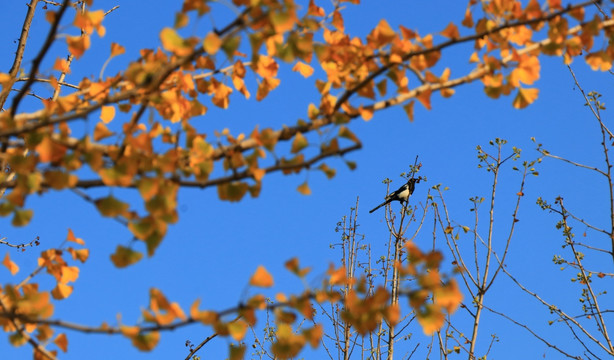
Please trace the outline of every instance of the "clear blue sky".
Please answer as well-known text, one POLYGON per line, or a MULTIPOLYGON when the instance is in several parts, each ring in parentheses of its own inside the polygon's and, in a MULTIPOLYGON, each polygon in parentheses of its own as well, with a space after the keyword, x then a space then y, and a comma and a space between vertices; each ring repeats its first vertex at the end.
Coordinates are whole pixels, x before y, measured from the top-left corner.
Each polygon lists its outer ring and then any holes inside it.
MULTIPOLYGON (((552 152, 592 166, 602 165, 598 129, 561 58, 542 58, 539 100, 525 110, 513 110, 511 97, 492 100, 485 95, 479 83, 461 86, 450 100, 433 94, 431 112, 416 104, 415 121, 410 123, 401 107, 377 113, 371 121, 354 120, 351 128, 363 142, 363 149, 346 156, 359 166, 352 172, 340 160, 326 162, 337 167, 337 176, 329 181, 319 171, 290 176, 275 174, 265 177, 261 197, 232 203, 218 201, 216 189, 180 191, 179 200, 180 223, 171 227, 155 256, 127 269, 115 269, 108 258, 118 244, 125 245, 132 239, 128 231, 115 221, 101 218, 95 209, 70 192, 56 192, 30 198, 27 205, 36 211, 30 226, 14 229, 7 218, 0 219, 0 235, 14 243, 27 242, 40 235, 42 246, 20 253, 11 250, 11 256, 19 265, 23 276, 35 268, 38 251, 61 244, 69 227, 91 248, 91 257, 83 267, 71 298, 57 303, 54 317, 95 326, 104 321, 115 326, 118 312, 126 325, 138 322, 141 308, 147 306, 149 287, 159 287, 171 301, 178 301, 186 312, 194 299, 201 298, 201 307, 219 310, 234 306, 245 297, 246 283, 257 266, 263 264, 276 278, 274 291, 299 292, 303 286, 283 269, 284 261, 298 255, 302 264, 312 266, 314 283, 340 255, 328 246, 339 241, 335 226, 360 196, 360 231, 376 251, 382 252, 388 236, 382 210, 370 215, 366 211, 380 202, 386 193, 382 180, 392 178, 394 189, 402 183, 399 177, 418 154, 429 182, 419 184, 411 201, 425 203, 428 188, 439 183, 450 188, 446 195, 450 213, 458 224, 472 225, 469 197, 490 195, 490 175, 478 168, 475 147, 497 137, 508 139, 508 152, 514 146, 523 149, 523 158, 530 161, 538 156, 530 137, 534 137, 552 152), (308 178, 313 195, 303 197, 294 189, 308 178)), ((523 283, 561 306, 573 306, 571 314, 579 314, 579 290, 567 280, 575 274, 561 272, 551 261, 554 254, 561 252, 562 239, 553 227, 558 219, 540 210, 534 203, 539 196, 550 201, 563 194, 567 205, 598 226, 607 226, 606 183, 595 175, 548 159, 538 166, 540 177, 530 177, 521 206, 518 226, 509 257, 509 269, 523 283)), ((112 41, 125 45, 127 53, 112 61, 105 72, 114 73, 137 56, 139 48, 159 46, 158 33, 164 26, 172 26, 180 1, 97 1, 94 9, 121 6, 103 21, 108 33, 101 39, 93 37, 92 50, 75 64, 68 81, 98 73, 112 41)), ((250 129, 256 124, 292 124, 299 118, 305 118, 308 103, 317 101, 313 83, 322 73, 313 62, 317 74, 305 80, 290 71, 291 65, 283 65, 280 87, 261 103, 233 96, 229 111, 211 110, 201 121, 212 128, 250 129)), ((445 28, 450 21, 460 22, 464 14, 466 2, 451 0, 424 2, 365 1, 359 6, 348 4, 345 12, 346 32, 363 36, 384 17, 395 27, 400 24, 424 34, 445 28)), ((164 334, 154 353, 142 353, 132 347, 128 339, 118 336, 84 335, 69 332, 69 352, 62 359, 158 358, 183 359, 186 355, 185 340, 198 343, 213 331, 204 327, 192 326, 164 334)), ((573 339, 567 330, 548 326, 549 312, 521 293, 508 280, 501 277, 486 304, 529 325, 558 344, 573 339)), ((490 354, 496 358, 556 358, 560 356, 506 320, 487 313, 481 328, 480 355, 489 345, 491 332, 499 337, 490 354)), ((8 1, 0 15, 0 72, 9 70, 26 9, 25 1, 8 1)), ((503 244, 520 178, 509 166, 502 174, 495 243, 503 244)), ((579 59, 572 65, 585 91, 600 91, 607 105, 611 97, 611 74, 594 73, 579 59)), ((39 6, 26 54, 26 70, 37 51, 48 27, 39 6)), ((453 62, 438 64, 437 72, 450 65, 455 76, 467 69, 466 59, 471 50, 469 46, 451 51, 456 57, 453 62)), ((0 357, 8 359, 28 358, 32 350, 27 346, 13 349, 5 335, 0 341, 0 357)), ((225 358, 228 340, 217 339, 200 351, 202 358, 225 358)), ((401 348, 409 351, 420 341, 422 348, 430 341, 415 324, 410 330, 416 336, 401 348)), ((65 56, 66 49, 60 40, 52 47, 50 60, 42 65, 42 73, 50 73, 54 56, 65 56)), ((425 249, 431 246, 432 213, 417 242, 425 249)), ((211 17, 204 17, 197 25, 190 24, 186 30, 202 36, 211 26, 211 17)), ((216 3, 213 14, 219 28, 232 14, 226 7, 216 3)), ((0 283, 14 281, 5 269, 0 269, 0 283)), ((605 247, 605 239, 589 232, 597 246, 605 247)), ((572 344, 566 350, 578 355, 583 352, 572 344)), ((308 352, 308 358, 324 358, 325 354, 308 352)), ((436 244, 450 260, 444 243, 436 244)), ((97 190, 92 196, 103 196, 109 192, 97 190)), ((486 227, 486 211, 482 214, 482 229, 486 227)), ((612 269, 607 258, 603 269, 612 269)), ((75 30, 66 26, 61 33, 75 30)), ((33 112, 37 107, 21 108, 33 112)), ((585 230, 579 226, 578 236, 585 230)))

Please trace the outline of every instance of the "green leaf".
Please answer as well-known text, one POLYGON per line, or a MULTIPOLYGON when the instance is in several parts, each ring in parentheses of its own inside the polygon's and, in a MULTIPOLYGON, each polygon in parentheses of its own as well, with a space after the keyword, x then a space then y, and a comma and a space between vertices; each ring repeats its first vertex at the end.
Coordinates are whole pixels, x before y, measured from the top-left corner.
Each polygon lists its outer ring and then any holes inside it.
POLYGON ((23 226, 27 225, 30 221, 32 217, 33 213, 33 211, 29 209, 25 210, 15 210, 14 212, 14 216, 12 220, 12 225, 15 226, 23 226))
POLYGON ((129 209, 129 205, 119 200, 112 195, 96 200, 95 203, 99 211, 103 216, 110 217, 115 217, 122 214, 129 209))
POLYGON ((142 253, 138 252, 126 247, 119 245, 116 249, 115 253, 111 255, 111 260, 115 266, 119 268, 123 268, 128 266, 134 264, 142 259, 143 255, 142 253))

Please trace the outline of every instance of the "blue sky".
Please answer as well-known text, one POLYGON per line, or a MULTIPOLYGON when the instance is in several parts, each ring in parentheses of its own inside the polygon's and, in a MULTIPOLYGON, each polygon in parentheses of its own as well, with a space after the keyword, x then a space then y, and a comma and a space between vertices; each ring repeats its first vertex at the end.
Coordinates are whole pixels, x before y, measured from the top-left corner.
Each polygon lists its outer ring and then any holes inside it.
MULTIPOLYGON (((328 246, 340 239, 334 228, 360 197, 359 228, 375 251, 383 251, 388 236, 382 210, 369 215, 366 210, 380 203, 387 189, 381 180, 391 178, 393 189, 402 184, 399 174, 405 172, 418 154, 429 182, 418 184, 411 202, 424 204, 429 187, 440 183, 448 187, 446 202, 457 224, 472 225, 469 198, 476 195, 489 197, 491 176, 478 168, 475 148, 497 137, 508 139, 508 153, 513 145, 522 149, 524 161, 538 158, 531 136, 552 152, 592 166, 603 166, 599 129, 561 59, 542 57, 539 100, 524 111, 511 107, 512 98, 488 99, 479 83, 459 87, 450 100, 433 95, 431 112, 416 104, 416 119, 411 123, 401 108, 378 112, 370 122, 355 120, 350 127, 363 142, 363 148, 346 156, 359 165, 351 172, 340 159, 326 162, 337 169, 337 176, 329 181, 318 171, 289 176, 266 175, 260 197, 235 203, 219 202, 215 189, 181 191, 179 197, 180 222, 172 227, 155 256, 126 269, 115 269, 108 258, 117 245, 127 245, 132 237, 122 225, 99 216, 97 210, 70 192, 55 192, 30 198, 27 205, 36 211, 30 226, 17 229, 10 226, 10 219, 0 219, 0 234, 15 243, 26 242, 40 235, 41 247, 10 255, 26 274, 35 268, 38 251, 61 244, 69 227, 91 248, 91 257, 82 269, 71 298, 57 303, 54 317, 95 326, 105 321, 115 326, 118 312, 126 325, 138 322, 141 308, 147 305, 149 288, 158 287, 171 301, 178 301, 186 311, 194 299, 201 298, 201 307, 220 310, 237 305, 245 296, 249 278, 258 265, 264 265, 276 279, 274 291, 299 292, 303 286, 282 267, 285 261, 298 255, 302 264, 312 266, 312 285, 341 254, 328 246), (313 194, 303 197, 294 189, 308 178, 313 194)), ((522 283, 577 315, 579 291, 569 280, 574 274, 560 271, 551 261, 553 255, 561 252, 562 239, 554 227, 558 219, 540 210, 534 203, 539 196, 550 201, 563 194, 567 205, 598 226, 608 227, 607 189, 604 180, 587 171, 547 159, 537 167, 540 175, 528 179, 507 267, 522 283)), ((158 33, 164 26, 172 26, 180 1, 153 1, 147 3, 121 0, 107 1, 97 0, 94 9, 121 6, 104 20, 108 32, 103 39, 93 37, 92 50, 74 65, 69 81, 92 74, 97 75, 112 41, 125 45, 127 53, 112 61, 105 72, 114 73, 137 56, 139 48, 159 46, 158 33)), ((299 118, 306 118, 307 104, 318 101, 313 83, 322 71, 307 79, 289 71, 291 65, 284 64, 281 71, 281 85, 263 103, 232 96, 230 110, 211 109, 202 120, 204 126, 213 128, 250 129, 256 124, 292 124, 299 118)), ((359 6, 348 4, 344 13, 347 33, 363 36, 384 17, 395 27, 402 24, 423 34, 443 29, 451 21, 461 21, 466 3, 451 0, 424 2, 365 1, 359 6)), ((197 343, 212 333, 210 328, 192 326, 164 334, 154 354, 137 352, 126 338, 115 336, 83 335, 69 332, 69 353, 60 355, 61 359, 154 358, 185 358, 185 340, 197 343)), ((548 327, 549 312, 519 291, 507 278, 500 277, 486 304, 528 325, 577 355, 583 351, 566 341, 572 337, 564 328, 548 327)), ((496 358, 543 356, 557 359, 559 355, 504 319, 487 313, 482 328, 478 354, 488 347, 491 332, 500 337, 490 353, 496 358)), ((11 1, 0 15, 1 28, 0 47, 0 71, 8 72, 26 9, 24 2, 11 1)), ((519 174, 511 170, 511 163, 502 173, 496 216, 495 244, 503 245, 519 183, 519 174)), ((579 58, 572 66, 585 91, 600 91, 607 105, 611 96, 611 74, 593 72, 579 58)), ((39 7, 26 52, 26 70, 38 50, 48 26, 39 7)), ((472 50, 467 46, 449 51, 454 57, 437 66, 438 71, 449 65, 460 74, 468 68, 466 57, 472 50)), ((200 351, 203 358, 224 358, 228 340, 218 338, 200 351)), ((0 340, 0 352, 11 358, 28 358, 31 348, 12 348, 6 336, 0 340)), ((417 242, 424 249, 431 247, 432 213, 417 242)), ((53 58, 67 53, 60 40, 51 49, 52 58, 42 66, 42 73, 50 73, 53 58)), ((223 5, 215 4, 213 13, 218 27, 233 14, 223 5)), ((202 36, 209 28, 211 19, 206 17, 185 30, 202 36)), ((411 325, 415 338, 401 347, 412 350, 416 343, 429 343, 416 325, 411 325)), ((595 266, 610 270, 612 260, 596 257, 595 266)), ((606 239, 588 231, 592 244, 606 246, 606 239)), ((0 270, 0 283, 14 281, 5 270, 0 270)), ((487 203, 483 205, 481 228, 486 229, 487 203)), ((436 243, 450 262, 445 243, 436 243)), ((322 358, 323 353, 307 352, 308 358, 322 358)), ((104 196, 108 191, 97 190, 93 196, 104 196)), ((458 315, 458 323, 466 326, 465 317, 458 315)), ((33 111, 38 108, 23 106, 22 111, 33 111)), ((59 32, 75 31, 67 26, 59 32)), ((578 226, 578 237, 586 228, 578 226)))

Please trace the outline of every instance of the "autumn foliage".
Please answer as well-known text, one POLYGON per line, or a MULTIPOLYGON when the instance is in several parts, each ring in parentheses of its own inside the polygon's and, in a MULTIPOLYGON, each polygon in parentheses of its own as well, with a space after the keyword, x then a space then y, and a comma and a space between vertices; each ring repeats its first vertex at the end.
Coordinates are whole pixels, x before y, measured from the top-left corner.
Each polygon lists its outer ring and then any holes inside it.
MULTIPOLYGON (((108 59, 100 69, 91 69, 91 76, 81 79, 71 78, 71 68, 92 46, 93 38, 105 36, 105 18, 115 13, 94 0, 54 2, 31 0, 12 68, 0 74, 0 142, 1 182, 0 216, 11 216, 13 226, 25 226, 36 213, 28 205, 29 196, 76 188, 84 201, 93 204, 102 216, 121 222, 143 247, 118 244, 110 259, 116 267, 127 267, 155 254, 169 227, 178 221, 177 195, 180 188, 216 188, 219 200, 236 202, 248 195, 256 198, 270 173, 291 174, 314 168, 333 178, 336 170, 326 161, 361 148, 361 142, 351 130, 353 121, 372 119, 378 111, 400 105, 413 121, 415 105, 431 109, 433 96, 451 97, 459 85, 480 81, 488 98, 511 96, 512 107, 525 108, 537 99, 541 55, 561 57, 565 63, 583 60, 594 70, 609 71, 614 57, 614 23, 606 13, 594 11, 595 1, 564 4, 559 0, 521 2, 514 0, 469 1, 464 16, 436 33, 422 34, 409 25, 393 28, 384 18, 362 39, 344 31, 344 7, 360 6, 359 1, 322 1, 232 0, 237 17, 221 27, 189 35, 183 28, 200 17, 215 16, 207 0, 185 0, 177 6, 176 21, 159 31, 159 48, 145 49, 121 71, 111 75, 105 69, 110 60, 125 53, 119 38, 108 50, 108 59), (280 68, 286 64, 305 78, 314 77, 318 95, 304 111, 306 118, 272 128, 253 124, 252 131, 238 134, 227 128, 204 133, 197 121, 206 121, 209 107, 228 109, 236 96, 261 101, 281 83, 280 68), (36 57, 27 63, 23 57, 31 21, 47 21, 49 30, 36 57), (448 57, 445 49, 466 45, 474 49, 467 59, 448 57), (133 203, 113 188, 131 189, 140 196, 141 204, 133 203), (33 88, 40 83, 50 84, 50 92, 29 99, 33 88), (93 199, 86 191, 96 188, 108 189, 107 195, 93 199), (40 73, 42 60, 54 63, 52 75, 40 73), (451 69, 458 63, 471 63, 472 69, 459 74, 451 69), (84 129, 73 124, 84 119, 90 125, 84 129), (325 138, 316 135, 325 128, 332 135, 325 138), (59 28, 71 35, 58 37, 59 28)), ((244 304, 221 311, 201 310, 197 299, 188 311, 153 287, 148 306, 142 312, 146 325, 113 327, 106 324, 95 327, 52 321, 54 302, 70 297, 81 264, 88 260, 87 244, 69 230, 63 248, 43 250, 32 276, 25 275, 7 253, 2 262, 12 276, 0 291, 0 324, 15 346, 28 343, 35 348, 35 358, 55 358, 58 353, 41 345, 51 338, 58 350, 67 351, 68 337, 56 328, 127 336, 138 350, 153 350, 163 331, 198 322, 237 342, 229 348, 230 359, 242 358, 246 348, 239 342, 256 322, 259 311, 268 310, 275 314, 277 339, 272 345, 272 352, 281 359, 294 357, 306 346, 318 347, 324 331, 319 323, 297 332, 291 327, 299 316, 311 320, 314 303, 344 303, 343 319, 363 335, 373 331, 382 321, 393 325, 398 321, 400 309, 384 286, 371 293, 359 285, 364 279, 349 277, 345 267, 332 267, 321 287, 293 295, 281 295, 271 304, 261 295, 255 295, 244 304), (38 274, 48 273, 56 286, 46 290, 36 282, 38 274), (351 291, 338 291, 352 283, 351 291)), ((402 289, 425 332, 430 334, 442 327, 444 317, 457 309, 463 297, 454 279, 440 274, 441 253, 424 251, 408 240, 401 249, 408 256, 394 265, 400 277, 416 279, 415 288, 402 289)), ((275 278, 263 267, 257 268, 249 281, 252 287, 272 287, 275 278)), ((287 263, 288 270, 303 279, 308 272, 294 259, 287 263)), ((312 192, 306 182, 296 188, 305 195, 312 192)))

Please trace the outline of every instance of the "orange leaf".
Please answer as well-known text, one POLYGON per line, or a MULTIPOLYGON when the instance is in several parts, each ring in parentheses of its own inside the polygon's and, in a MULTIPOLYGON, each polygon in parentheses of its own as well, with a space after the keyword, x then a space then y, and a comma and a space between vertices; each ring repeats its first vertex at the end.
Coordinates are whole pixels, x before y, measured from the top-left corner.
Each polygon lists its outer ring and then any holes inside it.
POLYGON ((306 78, 312 75, 314 71, 314 70, 311 66, 300 61, 298 61, 294 66, 292 70, 294 71, 298 71, 304 78, 306 78))
POLYGON ((423 328, 424 333, 429 336, 438 330, 443 326, 445 320, 445 316, 439 307, 431 304, 427 304, 424 310, 417 311, 416 314, 418 321, 423 328))
POLYGON ((105 124, 100 122, 96 124, 94 131, 94 140, 97 141, 113 135, 115 133, 111 131, 104 125, 105 124))
POLYGON ((309 187, 307 182, 304 182, 304 183, 300 185, 297 187, 297 191, 303 195, 311 195, 311 191, 309 187))
POLYGON ((431 91, 432 90, 428 89, 415 96, 418 100, 426 109, 431 110, 431 105, 430 101, 431 91))
POLYGON ((39 154, 40 162, 56 162, 62 159, 62 158, 66 152, 66 148, 63 146, 51 140, 50 137, 44 137, 42 141, 36 146, 36 150, 39 154))
POLYGON ((540 73, 540 63, 537 56, 529 56, 525 55, 520 58, 519 63, 517 68, 513 70, 510 76, 510 83, 515 87, 520 86, 520 82, 529 85, 533 84, 537 80, 539 79, 540 73))
POLYGON ((445 37, 452 39, 458 39, 460 36, 458 29, 454 23, 450 22, 448 25, 440 34, 445 37))
POLYGON ((250 280, 250 285, 258 287, 273 287, 273 278, 269 272, 261 265, 260 265, 252 276, 250 280))
POLYGON ((80 238, 75 237, 75 236, 72 230, 69 227, 66 240, 72 242, 74 242, 80 245, 85 245, 85 242, 80 238))
POLYGON ((71 294, 73 290, 72 286, 60 283, 58 283, 55 288, 51 291, 53 298, 59 300, 67 298, 71 294))
POLYGON ((12 261, 10 260, 9 253, 7 252, 4 259, 2 263, 11 273, 13 275, 14 275, 19 271, 19 267, 12 261))
POLYGON ((125 49, 122 45, 112 42, 111 45, 111 57, 117 56, 125 53, 125 49))
POLYGON ((518 93, 516 97, 513 102, 513 106, 518 109, 521 109, 526 107, 532 103, 537 99, 539 91, 538 89, 531 89, 519 88, 518 93))
POLYGON ((412 100, 407 104, 403 106, 403 108, 405 111, 411 123, 414 119, 414 101, 412 100))
POLYGON ((54 65, 53 69, 65 73, 69 74, 70 72, 70 67, 68 62, 66 59, 58 58, 57 58, 54 65))
POLYGON ((456 282, 452 279, 449 283, 439 288, 434 291, 434 302, 438 305, 444 307, 449 313, 453 313, 457 309, 461 302, 463 298, 463 296, 456 282))
POLYGON ((68 45, 69 52, 73 55, 78 59, 79 59, 90 46, 90 38, 86 34, 82 36, 67 36, 66 41, 68 45))
POLYGON ((200 300, 198 298, 192 305, 190 309, 190 317, 206 325, 211 325, 218 321, 219 317, 218 314, 213 311, 203 311, 197 310, 200 304, 200 300))
POLYGON ((68 342, 68 340, 65 334, 64 333, 60 333, 53 342, 59 348, 65 353, 67 352, 68 342))

